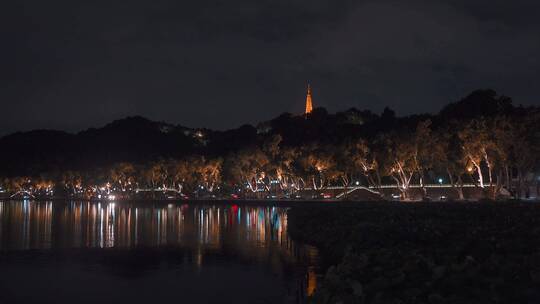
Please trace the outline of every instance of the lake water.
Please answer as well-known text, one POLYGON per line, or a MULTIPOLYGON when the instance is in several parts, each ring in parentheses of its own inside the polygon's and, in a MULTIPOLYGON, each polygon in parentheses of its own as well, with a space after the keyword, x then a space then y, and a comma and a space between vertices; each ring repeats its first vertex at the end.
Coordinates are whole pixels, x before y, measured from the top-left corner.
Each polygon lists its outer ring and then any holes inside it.
POLYGON ((287 214, 285 208, 269 205, 258 206, 250 205, 199 203, 188 204, 130 203, 2 201, 0 205, 0 303, 220 303, 303 303, 316 284, 317 253, 314 248, 294 243, 287 234, 287 214))

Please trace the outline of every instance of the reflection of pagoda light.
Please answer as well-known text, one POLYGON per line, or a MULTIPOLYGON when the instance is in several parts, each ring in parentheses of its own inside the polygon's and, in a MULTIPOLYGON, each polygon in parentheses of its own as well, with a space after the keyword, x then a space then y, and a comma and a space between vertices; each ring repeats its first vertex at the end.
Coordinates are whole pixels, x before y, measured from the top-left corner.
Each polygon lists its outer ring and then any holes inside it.
POLYGON ((317 280, 315 272, 313 269, 310 269, 307 274, 307 286, 306 291, 308 296, 314 295, 313 294, 316 288, 317 282, 317 280))

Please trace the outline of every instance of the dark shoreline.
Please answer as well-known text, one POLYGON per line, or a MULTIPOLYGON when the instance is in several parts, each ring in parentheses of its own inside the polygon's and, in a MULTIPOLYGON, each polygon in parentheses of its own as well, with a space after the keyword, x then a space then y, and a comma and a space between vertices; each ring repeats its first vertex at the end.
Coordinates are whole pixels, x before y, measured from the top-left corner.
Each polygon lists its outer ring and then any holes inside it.
POLYGON ((506 202, 490 203, 480 202, 476 203, 400 203, 339 204, 331 207, 318 205, 311 208, 291 208, 288 213, 289 233, 293 239, 317 247, 321 256, 323 269, 326 273, 320 283, 312 300, 317 303, 538 303, 540 297, 540 205, 523 202, 506 202))

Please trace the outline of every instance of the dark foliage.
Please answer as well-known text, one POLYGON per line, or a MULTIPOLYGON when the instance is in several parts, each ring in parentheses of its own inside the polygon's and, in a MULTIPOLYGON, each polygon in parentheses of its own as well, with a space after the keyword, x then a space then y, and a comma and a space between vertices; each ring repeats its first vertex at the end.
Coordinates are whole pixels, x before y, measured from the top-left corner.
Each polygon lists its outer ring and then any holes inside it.
POLYGON ((375 142, 380 134, 410 132, 415 130, 419 122, 431 119, 434 127, 452 129, 453 125, 461 125, 459 121, 477 117, 499 115, 526 115, 531 110, 513 106, 510 98, 496 95, 492 89, 474 92, 459 102, 451 103, 435 116, 426 114, 397 117, 393 110, 385 108, 381 115, 352 108, 346 111, 330 115, 324 108, 317 108, 308 116, 285 113, 274 119, 260 124, 256 128, 250 125, 244 125, 236 129, 224 131, 216 131, 201 129, 191 129, 186 127, 151 121, 142 117, 130 117, 113 122, 101 128, 91 129, 74 134, 57 131, 43 130, 11 134, 0 139, 0 176, 6 177, 19 176, 36 176, 46 173, 53 176, 68 170, 77 171, 86 171, 98 168, 108 168, 120 162, 143 164, 161 159, 176 158, 198 155, 213 158, 224 158, 247 147, 259 146, 273 136, 279 135, 282 139, 281 147, 302 147, 309 144, 330 145, 336 146, 360 138, 367 140, 371 143, 375 142))
POLYGON ((540 225, 540 207, 532 204, 488 203, 460 204, 451 203, 429 204, 407 204, 366 203, 353 205, 314 206, 310 208, 292 208, 289 212, 289 231, 295 239, 316 245, 322 252, 328 263, 337 265, 330 267, 313 300, 318 303, 537 303, 540 299, 540 225))

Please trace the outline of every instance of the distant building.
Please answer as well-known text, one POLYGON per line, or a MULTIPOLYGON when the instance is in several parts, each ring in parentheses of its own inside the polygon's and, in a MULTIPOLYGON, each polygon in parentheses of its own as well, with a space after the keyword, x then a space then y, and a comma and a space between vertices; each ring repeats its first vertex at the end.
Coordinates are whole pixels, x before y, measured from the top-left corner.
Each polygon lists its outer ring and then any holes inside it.
POLYGON ((305 113, 306 115, 311 113, 313 109, 312 100, 311 92, 311 88, 309 84, 308 83, 307 92, 306 100, 305 113))
MULTIPOLYGON (((267 134, 271 132, 272 130, 272 122, 281 120, 285 120, 286 121, 297 115, 295 115, 291 116, 289 115, 291 114, 285 113, 280 116, 270 121, 262 122, 260 123, 256 126, 257 134, 267 134)), ((305 116, 313 111, 312 94, 310 84, 308 84, 307 89, 305 108, 305 111, 303 115, 298 115, 299 116, 307 117, 305 116)))

